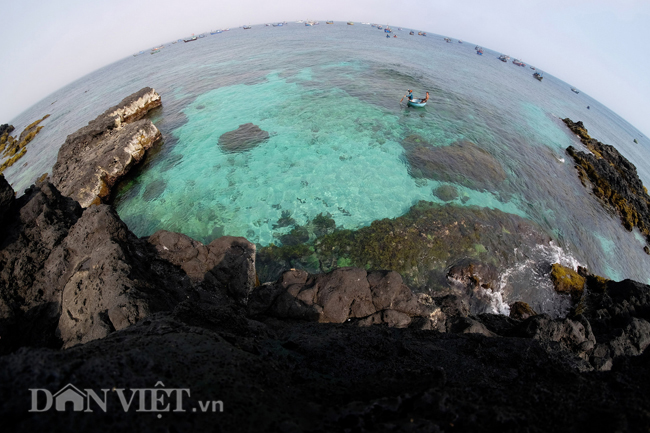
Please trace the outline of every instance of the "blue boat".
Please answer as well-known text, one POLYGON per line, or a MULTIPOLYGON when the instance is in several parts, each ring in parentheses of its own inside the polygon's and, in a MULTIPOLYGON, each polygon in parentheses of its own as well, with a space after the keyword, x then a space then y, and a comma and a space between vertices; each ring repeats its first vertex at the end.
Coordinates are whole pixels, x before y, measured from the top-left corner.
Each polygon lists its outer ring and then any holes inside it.
POLYGON ((421 99, 414 99, 408 101, 408 105, 414 107, 418 107, 418 108, 426 106, 426 102, 422 102, 424 101, 421 99))

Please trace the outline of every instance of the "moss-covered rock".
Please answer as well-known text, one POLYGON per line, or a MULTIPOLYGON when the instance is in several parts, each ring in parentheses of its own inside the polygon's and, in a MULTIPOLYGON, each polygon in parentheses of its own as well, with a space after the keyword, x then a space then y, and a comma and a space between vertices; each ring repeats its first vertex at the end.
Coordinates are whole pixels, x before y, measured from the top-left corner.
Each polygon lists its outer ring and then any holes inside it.
POLYGON ((47 114, 42 118, 32 123, 26 127, 17 139, 9 135, 15 128, 11 125, 4 125, 0 126, 0 152, 2 152, 2 157, 7 158, 0 166, 0 173, 4 172, 5 169, 11 166, 22 157, 26 153, 27 149, 26 147, 40 131, 43 127, 37 125, 51 115, 47 114))
POLYGON ((307 245, 277 246, 258 248, 258 273, 262 282, 276 280, 281 271, 291 268, 311 269, 310 271, 328 272, 339 267, 354 266, 372 270, 394 270, 400 273, 411 288, 439 288, 447 285, 447 272, 450 266, 464 258, 470 258, 501 268, 515 263, 514 251, 533 247, 549 240, 537 226, 518 216, 491 209, 440 204, 422 201, 415 205, 403 216, 393 219, 383 219, 372 222, 370 226, 354 230, 341 229, 318 237, 307 245), (317 270, 312 269, 317 263, 317 270))
POLYGON ((586 278, 569 268, 556 263, 552 265, 552 267, 550 276, 555 289, 558 293, 570 295, 574 302, 578 302, 582 296, 585 286, 586 278))
POLYGON ((510 310, 509 317, 518 320, 524 320, 530 317, 537 315, 537 313, 533 310, 531 306, 525 302, 521 301, 516 301, 510 306, 510 310))
POLYGON ((587 178, 592 187, 592 191, 604 204, 612 207, 618 214, 624 227, 630 231, 636 227, 650 240, 650 198, 645 187, 638 176, 635 166, 618 152, 613 146, 604 144, 590 137, 582 122, 574 122, 567 118, 563 120, 570 130, 578 135, 583 143, 592 153, 578 151, 572 146, 567 147, 567 153, 574 159, 581 182, 584 186, 588 186, 587 178))

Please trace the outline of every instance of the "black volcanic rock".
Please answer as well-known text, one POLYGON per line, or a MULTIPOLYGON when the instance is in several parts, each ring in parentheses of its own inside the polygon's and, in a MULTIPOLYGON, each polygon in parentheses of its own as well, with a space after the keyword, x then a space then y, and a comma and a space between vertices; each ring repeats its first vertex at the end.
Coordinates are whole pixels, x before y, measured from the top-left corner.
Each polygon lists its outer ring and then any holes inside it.
POLYGON ((4 223, 3 225, 5 215, 12 210, 15 199, 15 194, 13 190, 5 178, 4 175, 0 174, 0 227, 4 227, 4 223))
POLYGON ((227 132, 223 134, 219 137, 218 143, 222 150, 226 152, 241 152, 249 150, 259 145, 269 138, 269 133, 259 128, 258 126, 251 123, 247 123, 239 126, 236 130, 227 132))

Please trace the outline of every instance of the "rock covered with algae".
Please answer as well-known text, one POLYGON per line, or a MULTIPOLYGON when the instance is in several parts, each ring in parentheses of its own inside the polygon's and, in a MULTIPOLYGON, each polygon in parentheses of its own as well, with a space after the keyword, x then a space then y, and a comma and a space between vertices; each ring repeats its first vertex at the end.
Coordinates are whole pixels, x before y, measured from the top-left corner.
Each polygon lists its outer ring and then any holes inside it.
MULTIPOLYGON (((612 207, 618 214, 624 227, 630 231, 636 226, 646 238, 646 242, 650 245, 650 198, 646 188, 642 183, 637 173, 636 167, 612 146, 604 144, 589 136, 587 129, 581 121, 575 122, 565 117, 563 120, 570 130, 577 135, 584 146, 590 151, 589 153, 576 150, 572 145, 567 148, 567 152, 574 160, 582 183, 586 186, 591 185, 592 192, 605 204, 612 207)), ((649 252, 646 245, 646 252, 649 252)))

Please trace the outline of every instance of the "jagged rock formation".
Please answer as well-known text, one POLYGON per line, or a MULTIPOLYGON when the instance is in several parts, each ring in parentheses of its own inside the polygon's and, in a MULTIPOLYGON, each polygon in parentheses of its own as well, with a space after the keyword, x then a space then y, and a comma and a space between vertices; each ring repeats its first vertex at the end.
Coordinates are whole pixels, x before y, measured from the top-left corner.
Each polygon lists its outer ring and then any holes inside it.
POLYGON ((0 174, 4 172, 5 169, 11 166, 17 161, 24 156, 27 150, 27 146, 40 131, 44 126, 38 126, 41 122, 51 115, 47 114, 42 118, 35 121, 26 127, 20 135, 18 139, 15 139, 9 135, 15 128, 11 125, 0 125, 0 152, 2 152, 2 156, 7 158, 0 166, 0 174))
POLYGON ((636 226, 646 236, 646 240, 650 245, 650 196, 638 176, 635 166, 617 151, 613 146, 602 143, 590 137, 582 122, 574 122, 567 118, 562 120, 570 129, 592 153, 579 152, 572 146, 567 147, 567 153, 574 159, 582 183, 586 186, 587 180, 591 184, 593 193, 605 203, 613 207, 620 217, 625 228, 630 231, 636 226))
POLYGON ((241 237, 224 236, 216 239, 207 246, 185 235, 162 230, 153 234, 148 240, 155 247, 162 258, 182 268, 194 283, 199 283, 206 280, 214 286, 224 291, 241 303, 246 303, 251 292, 256 284, 255 259, 255 245, 241 237))
POLYGON ((51 177, 52 183, 66 196, 74 198, 83 208, 104 202, 109 198, 112 186, 129 171, 132 167, 143 159, 145 152, 161 139, 161 134, 151 121, 143 118, 150 109, 161 106, 161 97, 152 89, 147 87, 122 100, 119 104, 111 108, 84 127, 67 137, 65 143, 61 146, 51 177))

